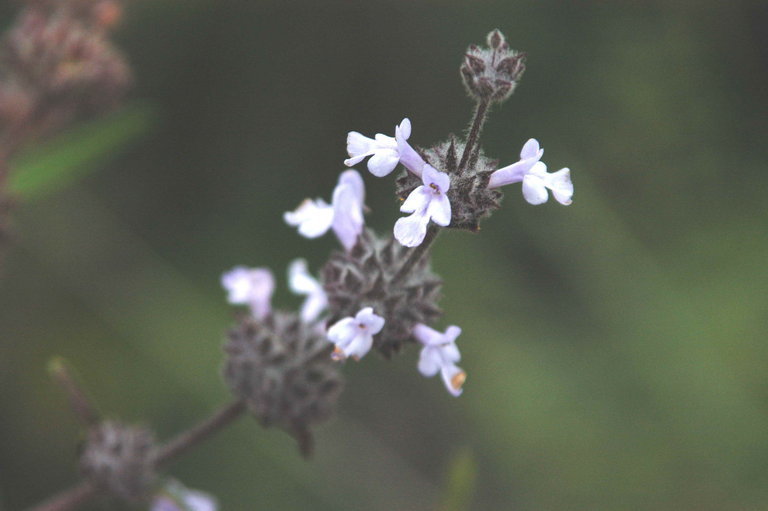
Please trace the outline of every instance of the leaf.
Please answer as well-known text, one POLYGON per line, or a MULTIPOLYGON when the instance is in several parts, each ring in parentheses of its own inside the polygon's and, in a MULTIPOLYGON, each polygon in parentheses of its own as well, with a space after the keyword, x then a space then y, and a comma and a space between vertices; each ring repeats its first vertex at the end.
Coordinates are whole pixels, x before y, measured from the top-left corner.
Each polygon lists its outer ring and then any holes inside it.
POLYGON ((441 511, 464 511, 469 509, 474 492, 477 468, 473 453, 469 448, 464 448, 457 451, 451 460, 447 473, 445 485, 440 505, 438 508, 441 511))
POLYGON ((97 168, 115 154, 151 130, 156 117, 153 109, 146 105, 131 105, 100 119, 78 125, 41 145, 37 145, 19 156, 13 163, 8 185, 10 192, 25 201, 38 199, 67 185, 97 168))

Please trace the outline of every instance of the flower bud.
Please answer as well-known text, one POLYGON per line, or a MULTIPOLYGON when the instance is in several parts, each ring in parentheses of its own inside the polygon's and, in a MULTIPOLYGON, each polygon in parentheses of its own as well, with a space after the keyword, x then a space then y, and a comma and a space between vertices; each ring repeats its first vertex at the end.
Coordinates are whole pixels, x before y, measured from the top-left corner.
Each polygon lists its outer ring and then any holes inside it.
POLYGON ((505 41, 503 34, 497 29, 492 30, 487 36, 487 42, 489 47, 495 50, 499 48, 505 41))
POLYGON ((151 431, 142 427, 129 426, 113 421, 105 421, 89 431, 80 459, 80 469, 84 476, 100 489, 121 500, 132 502, 140 502, 148 498, 156 477, 153 466, 156 453, 156 445, 154 436, 151 431))
POLYGON ((480 48, 475 45, 470 45, 465 56, 464 62, 460 68, 461 76, 469 94, 479 101, 492 102, 502 102, 512 94, 525 69, 525 54, 509 50, 509 47, 502 33, 497 30, 488 33, 487 40, 488 48, 480 48))

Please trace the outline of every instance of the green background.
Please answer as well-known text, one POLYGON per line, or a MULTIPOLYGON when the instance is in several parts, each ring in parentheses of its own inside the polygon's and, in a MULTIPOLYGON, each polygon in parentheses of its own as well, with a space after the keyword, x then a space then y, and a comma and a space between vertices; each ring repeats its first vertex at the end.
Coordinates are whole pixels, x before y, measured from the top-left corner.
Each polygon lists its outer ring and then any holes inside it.
MULTIPOLYGON (((132 2, 116 36, 137 76, 124 111, 92 133, 65 142, 67 157, 33 148, 19 163, 19 169, 70 167, 70 178, 23 197, 13 216, 16 239, 7 254, 0 286, 0 510, 19 510, 76 481, 75 452, 82 434, 59 389, 50 383, 44 368, 51 356, 62 355, 75 365, 105 415, 150 424, 165 439, 201 418, 229 398, 220 377, 222 336, 234 317, 218 282, 221 272, 237 264, 272 267, 278 277, 277 306, 296 307, 301 300, 286 293, 285 269, 290 259, 302 255, 316 271, 336 244, 331 235, 313 241, 300 238, 280 217, 306 197, 329 197, 345 156, 346 132, 389 133, 405 115, 413 121, 412 143, 425 147, 465 128, 472 111, 457 74, 464 49, 498 26, 514 48, 528 51, 528 69, 512 99, 493 111, 482 138, 485 151, 506 164, 516 161, 524 140, 539 138, 551 170, 570 166, 575 186, 574 205, 529 206, 515 184, 505 188, 504 208, 484 223, 481 233, 448 232, 437 241, 432 265, 445 280, 442 323, 461 325, 462 367, 469 373, 464 395, 454 400, 437 379, 425 380, 416 370, 417 349, 388 362, 374 355, 344 367, 347 383, 337 418, 318 429, 316 457, 304 463, 288 436, 245 419, 173 465, 171 472, 189 486, 217 494, 224 510, 751 510, 768 509, 768 209, 765 205, 768 120, 768 9, 764 2, 443 1, 307 2, 186 1, 132 2), (86 163, 95 143, 109 153, 86 163)), ((366 175, 370 225, 384 232, 399 217, 391 180, 366 175)), ((12 23, 14 6, 0 6, 2 25, 12 23)))

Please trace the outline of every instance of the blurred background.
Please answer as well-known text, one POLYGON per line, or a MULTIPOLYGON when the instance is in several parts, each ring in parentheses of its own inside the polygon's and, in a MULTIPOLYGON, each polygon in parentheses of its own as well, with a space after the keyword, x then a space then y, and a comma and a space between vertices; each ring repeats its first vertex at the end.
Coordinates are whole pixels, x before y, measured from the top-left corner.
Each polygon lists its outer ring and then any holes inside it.
MULTIPOLYGON (((173 465, 171 472, 189 486, 216 494, 224 510, 731 510, 768 509, 768 209, 765 205, 768 120, 768 7, 765 2, 438 1, 314 2, 170 0, 128 4, 116 38, 132 64, 136 80, 123 109, 89 127, 79 126, 24 155, 23 165, 74 166, 68 178, 23 197, 14 214, 15 240, 7 253, 0 288, 0 509, 18 510, 76 482, 75 453, 81 433, 61 391, 50 382, 44 367, 57 354, 73 363, 105 415, 150 424, 165 439, 207 415, 229 397, 220 377, 222 338, 234 315, 219 284, 219 274, 237 264, 271 267, 279 277, 276 305, 295 308, 301 300, 286 293, 285 268, 292 257, 306 257, 316 272, 337 243, 332 236, 306 241, 281 221, 306 196, 328 198, 343 164, 346 132, 389 133, 405 115, 414 122, 412 143, 425 147, 465 128, 472 111, 457 73, 465 48, 499 27, 513 47, 529 53, 527 70, 513 98, 492 113, 482 138, 485 151, 506 164, 516 161, 525 139, 538 137, 551 170, 570 166, 576 191, 573 205, 528 206, 516 185, 505 187, 504 207, 484 223, 481 233, 447 232, 434 247, 433 267, 445 280, 442 323, 462 326, 459 343, 468 377, 463 397, 452 398, 438 379, 426 380, 416 370, 417 348, 388 362, 375 355, 345 366, 347 382, 337 418, 319 427, 315 459, 301 461, 291 437, 245 418, 173 465), (85 158, 95 143, 105 148, 100 158, 85 158)), ((366 172, 370 226, 389 230, 398 214, 392 179, 376 179, 366 172)), ((18 6, 2 4, 0 24, 10 26, 18 6)))

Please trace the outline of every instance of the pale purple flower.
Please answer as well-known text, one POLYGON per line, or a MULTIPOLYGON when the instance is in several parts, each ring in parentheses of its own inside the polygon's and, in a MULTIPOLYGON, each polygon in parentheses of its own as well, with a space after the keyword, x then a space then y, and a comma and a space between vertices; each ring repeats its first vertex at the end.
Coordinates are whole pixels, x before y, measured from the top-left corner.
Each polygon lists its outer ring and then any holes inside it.
POLYGON ((327 296, 321 284, 313 277, 309 274, 306 261, 302 259, 296 259, 290 264, 288 272, 288 279, 290 290, 296 294, 306 295, 306 298, 301 308, 301 318, 306 323, 310 323, 315 321, 323 310, 327 307, 327 296))
POLYGON ((443 334, 423 324, 418 323, 413 329, 413 336, 423 345, 418 364, 419 371, 426 377, 431 377, 440 372, 446 388, 452 395, 459 396, 462 392, 462 386, 466 379, 466 373, 455 364, 460 361, 461 356, 455 342, 456 338, 461 334, 461 329, 457 326, 449 326, 443 334))
POLYGON ((370 156, 367 166, 370 172, 377 177, 383 177, 389 174, 394 170, 398 163, 402 163, 405 167, 417 176, 421 177, 422 169, 425 163, 421 156, 406 142, 411 134, 411 123, 407 117, 395 128, 395 138, 377 133, 373 139, 354 131, 348 133, 347 142, 347 151, 350 157, 343 162, 348 166, 353 166, 370 156))
POLYGON ((298 227, 298 233, 307 238, 315 238, 325 234, 332 225, 334 212, 333 207, 322 199, 305 199, 293 212, 284 212, 284 221, 291 226, 298 227))
POLYGON ((354 170, 348 170, 341 173, 337 185, 334 190, 331 205, 320 199, 303 201, 296 210, 284 213, 284 220, 290 225, 298 228, 298 232, 303 236, 309 238, 316 238, 326 233, 329 229, 333 228, 335 234, 347 251, 353 247, 364 226, 363 211, 365 194, 363 180, 359 173, 354 170))
POLYGON ((525 198, 530 204, 535 205, 545 203, 548 199, 548 194, 547 189, 551 190, 554 197, 560 204, 567 205, 571 205, 574 188, 571 181, 569 168, 564 168, 552 173, 548 173, 546 165, 542 162, 537 162, 525 176, 523 180, 522 191, 525 198))
POLYGON ((187 488, 177 481, 171 479, 165 486, 162 491, 155 496, 150 507, 150 511, 217 511, 218 507, 216 499, 210 495, 201 491, 193 490, 187 488))
POLYGON ((570 177, 570 170, 565 168, 553 173, 547 173, 547 166, 540 160, 543 154, 543 150, 536 139, 531 139, 526 142, 521 152, 521 159, 512 165, 499 169, 492 173, 489 181, 488 188, 493 188, 522 181, 522 189, 524 197, 530 204, 537 205, 548 201, 548 194, 547 189, 551 190, 553 195, 557 201, 564 205, 568 205, 572 203, 573 187, 570 177))
POLYGON ((255 319, 262 319, 271 313, 271 299, 275 286, 275 282, 271 272, 265 268, 249 268, 242 266, 238 266, 222 275, 221 280, 222 285, 228 293, 227 299, 229 303, 236 304, 248 305, 255 319))
POLYGON ((422 181, 424 184, 414 189, 401 206, 400 211, 407 213, 413 213, 409 216, 398 219, 394 227, 394 236, 404 246, 413 247, 421 244, 426 234, 427 226, 430 220, 441 226, 449 226, 451 219, 451 205, 446 193, 450 185, 450 179, 447 174, 438 171, 428 164, 423 167, 422 181))
POLYGON ((530 138, 524 145, 520 154, 520 160, 513 164, 494 171, 491 175, 488 188, 493 188, 523 181, 524 177, 541 158, 544 152, 536 139, 530 138))
POLYGON ((372 346, 374 336, 382 330, 385 322, 384 318, 375 314, 370 306, 360 310, 355 317, 346 317, 337 322, 328 329, 327 338, 336 345, 332 357, 336 360, 343 360, 348 357, 358 360, 367 354, 372 346))

